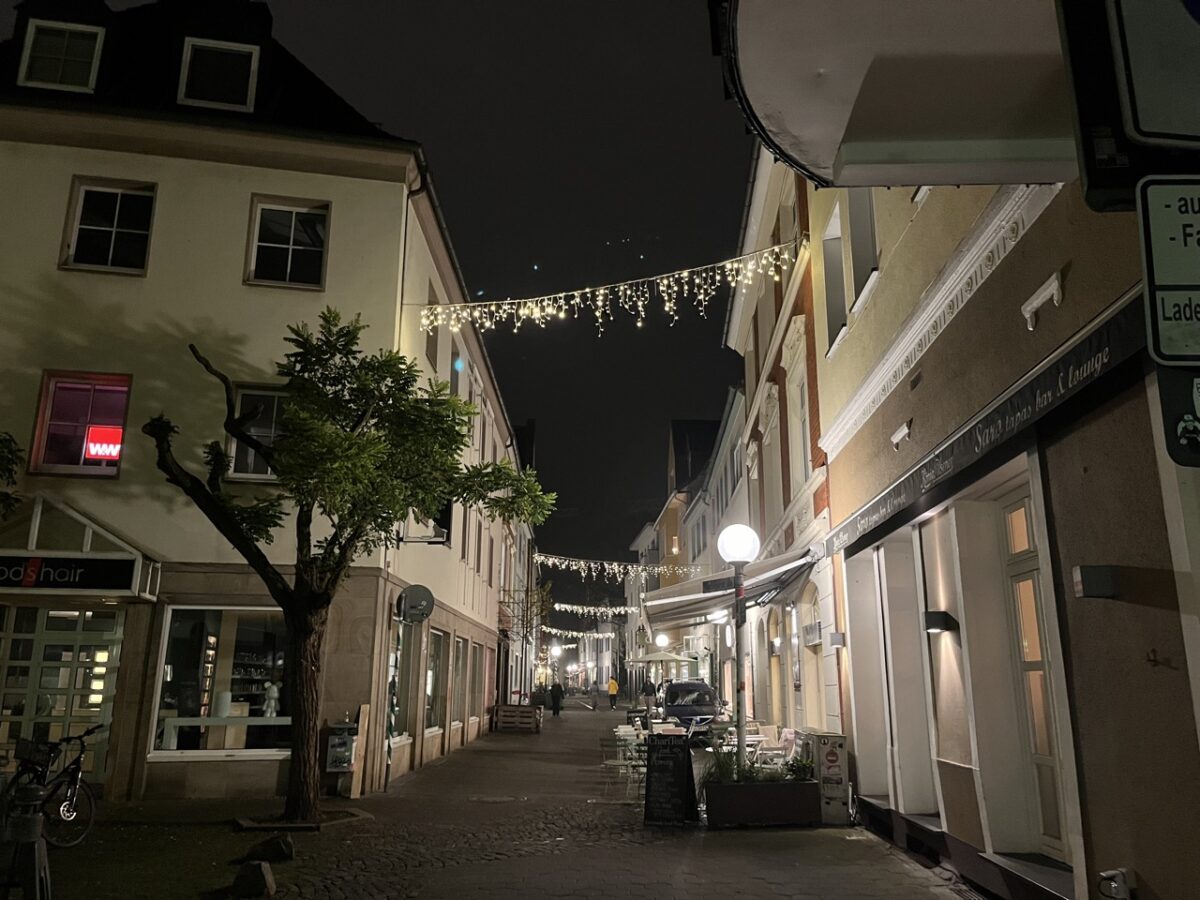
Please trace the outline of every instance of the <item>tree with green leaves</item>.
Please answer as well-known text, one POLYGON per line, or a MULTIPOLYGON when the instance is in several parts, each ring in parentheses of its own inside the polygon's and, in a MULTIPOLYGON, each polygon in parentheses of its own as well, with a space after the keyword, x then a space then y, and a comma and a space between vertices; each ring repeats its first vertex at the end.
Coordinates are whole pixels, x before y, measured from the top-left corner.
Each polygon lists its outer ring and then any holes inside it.
POLYGON ((188 346, 196 360, 223 387, 226 412, 223 432, 264 458, 276 479, 276 488, 255 498, 225 486, 231 462, 221 439, 204 447, 205 474, 195 474, 176 457, 172 445, 179 430, 161 413, 141 428, 155 443, 157 468, 188 497, 256 572, 284 615, 287 636, 286 675, 291 718, 292 750, 284 818, 311 821, 319 814, 319 677, 328 611, 356 559, 397 542, 399 529, 411 514, 429 521, 453 500, 480 509, 490 518, 539 524, 553 511, 555 494, 542 492, 533 470, 518 471, 508 462, 463 465, 476 410, 437 381, 421 385, 418 365, 392 350, 367 355, 360 349, 361 317, 345 322, 337 311, 326 307, 315 332, 306 324, 290 326, 285 342, 291 347, 276 370, 286 384, 275 440, 266 444, 246 429, 259 413, 257 408, 238 411, 234 383, 193 345, 188 346), (294 571, 289 577, 273 564, 262 549, 284 525, 291 512, 296 545, 294 571))
POLYGON ((14 490, 17 482, 17 476, 24 459, 22 450, 13 436, 7 432, 0 432, 0 520, 5 519, 12 514, 21 501, 20 495, 14 490))

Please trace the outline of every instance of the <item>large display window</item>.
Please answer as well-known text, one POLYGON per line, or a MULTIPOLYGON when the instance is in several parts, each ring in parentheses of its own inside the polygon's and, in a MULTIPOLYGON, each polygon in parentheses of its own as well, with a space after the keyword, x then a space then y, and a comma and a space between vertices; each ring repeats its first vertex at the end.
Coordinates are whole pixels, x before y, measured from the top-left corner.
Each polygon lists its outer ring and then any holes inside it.
POLYGON ((290 746, 290 706, 286 684, 285 625, 281 610, 266 608, 175 608, 168 610, 159 676, 154 750, 178 753, 198 752, 263 751, 285 752, 290 746))

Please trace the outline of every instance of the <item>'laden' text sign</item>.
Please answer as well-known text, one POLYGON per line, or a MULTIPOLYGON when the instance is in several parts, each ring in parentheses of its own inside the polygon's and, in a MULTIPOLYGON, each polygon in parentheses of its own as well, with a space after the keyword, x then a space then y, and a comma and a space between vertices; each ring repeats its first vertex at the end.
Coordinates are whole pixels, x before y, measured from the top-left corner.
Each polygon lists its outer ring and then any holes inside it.
POLYGON ((1149 349, 1153 358, 1163 365, 1194 366, 1200 363, 1200 177, 1149 176, 1139 181, 1137 195, 1141 230, 1149 349))

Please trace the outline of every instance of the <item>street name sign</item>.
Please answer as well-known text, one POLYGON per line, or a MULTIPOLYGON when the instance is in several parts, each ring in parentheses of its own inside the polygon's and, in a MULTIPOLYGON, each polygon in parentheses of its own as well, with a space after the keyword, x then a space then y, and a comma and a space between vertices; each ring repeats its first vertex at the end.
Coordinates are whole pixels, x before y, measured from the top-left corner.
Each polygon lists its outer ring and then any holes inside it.
POLYGON ((1137 183, 1137 202, 1142 241, 1144 281, 1149 349, 1152 357, 1162 365, 1187 366, 1200 365, 1200 177, 1148 176, 1137 183))

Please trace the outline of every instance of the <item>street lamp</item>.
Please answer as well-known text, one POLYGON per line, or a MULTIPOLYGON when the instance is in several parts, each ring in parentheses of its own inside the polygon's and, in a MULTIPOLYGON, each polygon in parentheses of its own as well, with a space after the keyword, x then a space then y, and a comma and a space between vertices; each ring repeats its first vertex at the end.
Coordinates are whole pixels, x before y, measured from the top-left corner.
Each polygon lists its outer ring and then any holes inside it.
POLYGON ((563 651, 561 645, 557 644, 551 645, 550 650, 550 654, 554 659, 558 659, 561 655, 563 651))
POLYGON ((660 632, 655 638, 655 645, 661 649, 666 648, 669 642, 668 636, 660 632))
POLYGON ((748 525, 734 524, 725 528, 720 534, 717 541, 718 552, 724 561, 732 565, 734 573, 735 611, 735 665, 737 670, 736 711, 737 753, 737 767, 739 776, 746 764, 745 734, 746 730, 745 673, 743 654, 746 613, 744 575, 744 566, 758 557, 761 545, 757 534, 748 525))
POLYGON ((558 661, 561 656, 563 651, 561 645, 556 642, 550 646, 549 651, 552 662, 552 677, 557 683, 558 677, 558 661))

